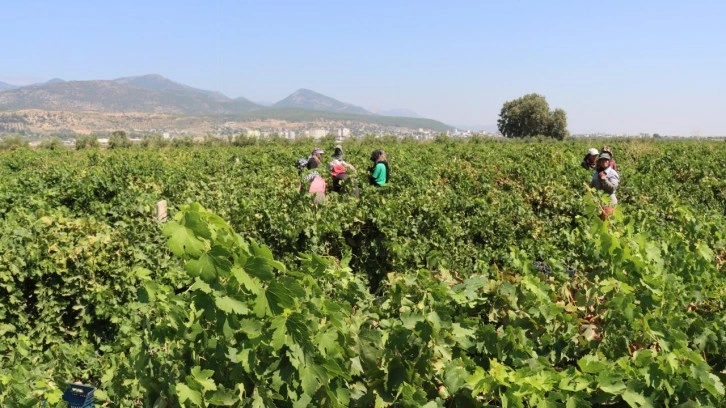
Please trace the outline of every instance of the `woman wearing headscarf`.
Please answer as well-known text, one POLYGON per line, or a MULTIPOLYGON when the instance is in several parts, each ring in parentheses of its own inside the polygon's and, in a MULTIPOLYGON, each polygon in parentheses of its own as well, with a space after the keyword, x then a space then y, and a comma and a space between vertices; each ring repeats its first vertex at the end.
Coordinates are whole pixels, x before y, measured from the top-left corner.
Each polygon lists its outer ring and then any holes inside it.
POLYGON ((324 153, 322 149, 315 148, 312 152, 305 165, 308 170, 302 175, 301 184, 301 189, 306 185, 308 193, 315 195, 314 202, 318 203, 323 201, 325 197, 326 184, 318 169, 321 165, 321 158, 324 153))
POLYGON ((390 178, 390 168, 388 164, 387 159, 386 153, 382 150, 378 149, 373 152, 370 159, 374 164, 370 171, 371 171, 370 180, 371 184, 375 186, 383 186, 389 182, 390 178))
POLYGON ((342 146, 338 145, 334 148, 333 160, 329 164, 329 168, 333 181, 333 191, 337 192, 341 192, 342 188, 341 185, 341 181, 348 178, 348 169, 355 171, 355 167, 349 163, 345 162, 342 146))

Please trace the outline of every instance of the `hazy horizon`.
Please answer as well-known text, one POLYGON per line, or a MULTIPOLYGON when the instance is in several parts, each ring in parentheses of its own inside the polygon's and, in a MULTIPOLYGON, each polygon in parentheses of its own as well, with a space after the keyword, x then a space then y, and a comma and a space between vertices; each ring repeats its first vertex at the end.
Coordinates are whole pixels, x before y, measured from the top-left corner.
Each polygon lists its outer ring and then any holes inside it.
POLYGON ((726 13, 726 3, 711 1, 688 3, 673 1, 618 1, 600 4, 573 1, 492 3, 468 1, 437 3, 401 1, 353 3, 324 1, 208 2, 203 5, 165 1, 152 2, 98 3, 87 1, 47 2, 9 2, 0 17, 7 34, 0 39, 0 81, 20 85, 60 78, 67 80, 111 79, 155 73, 186 85, 256 101, 279 101, 298 89, 307 88, 336 99, 368 109, 407 109, 454 126, 489 126, 495 124, 503 102, 534 92, 544 95, 552 107, 566 110, 571 133, 656 133, 672 135, 726 135, 726 116, 721 112, 719 100, 726 89, 726 56, 721 50, 726 34, 722 21, 726 13))

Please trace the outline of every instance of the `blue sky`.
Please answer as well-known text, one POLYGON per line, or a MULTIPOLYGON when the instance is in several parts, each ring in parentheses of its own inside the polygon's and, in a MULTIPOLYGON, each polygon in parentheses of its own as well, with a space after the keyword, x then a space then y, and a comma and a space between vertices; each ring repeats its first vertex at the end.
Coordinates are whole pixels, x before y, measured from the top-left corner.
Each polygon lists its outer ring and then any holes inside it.
POLYGON ((690 135, 726 135, 726 23, 726 1, 508 1, 279 1, 163 1, 77 1, 5 0, 0 8, 0 81, 21 84, 57 78, 68 80, 106 79, 154 73, 197 88, 220 91, 231 97, 243 96, 254 101, 276 102, 301 87, 370 109, 406 108, 456 126, 495 124, 503 102, 535 91, 545 96, 551 106, 565 109, 571 132, 652 133, 690 135))

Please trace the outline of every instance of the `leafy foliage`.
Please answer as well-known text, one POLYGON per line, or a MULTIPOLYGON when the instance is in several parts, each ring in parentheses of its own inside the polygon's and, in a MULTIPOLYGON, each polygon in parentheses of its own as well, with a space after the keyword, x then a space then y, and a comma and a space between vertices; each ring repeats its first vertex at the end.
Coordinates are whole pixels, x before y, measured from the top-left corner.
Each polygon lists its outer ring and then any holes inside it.
POLYGON ((130 140, 124 131, 113 131, 108 140, 108 145, 110 149, 128 148, 132 145, 130 140))
POLYGON ((498 128, 501 134, 507 137, 521 138, 525 137, 542 136, 552 137, 558 140, 564 140, 568 135, 566 113, 561 109, 549 110, 549 105, 543 96, 534 93, 525 95, 514 100, 505 102, 500 112, 498 122, 498 128))
MULTIPOLYGON (((0 336, 0 406, 62 406, 60 395, 65 382, 78 380, 99 387, 96 397, 112 406, 574 406, 627 405, 632 406, 723 405, 726 332, 724 317, 726 240, 723 213, 726 185, 721 175, 726 155, 724 143, 613 141, 623 181, 616 213, 604 223, 597 216, 598 196, 582 185, 591 175, 578 167, 585 143, 464 142, 444 138, 435 143, 384 142, 397 180, 383 190, 361 185, 361 199, 330 194, 325 205, 313 206, 310 198, 297 192, 297 175, 291 164, 309 144, 257 144, 242 147, 147 150, 16 151, 0 153, 0 336), (161 226, 154 219, 155 202, 162 198, 172 204, 172 219, 161 226), (551 158, 543 169, 542 156, 551 158)), ((347 159, 362 169, 379 140, 346 145, 347 159)))
POLYGON ((11 135, 9 136, 4 136, 2 140, 0 140, 0 150, 14 150, 19 148, 28 146, 28 142, 23 140, 20 135, 11 135))
POLYGON ((75 143, 75 147, 77 150, 90 149, 97 149, 100 147, 100 143, 95 135, 90 134, 88 135, 80 135, 76 137, 75 143))

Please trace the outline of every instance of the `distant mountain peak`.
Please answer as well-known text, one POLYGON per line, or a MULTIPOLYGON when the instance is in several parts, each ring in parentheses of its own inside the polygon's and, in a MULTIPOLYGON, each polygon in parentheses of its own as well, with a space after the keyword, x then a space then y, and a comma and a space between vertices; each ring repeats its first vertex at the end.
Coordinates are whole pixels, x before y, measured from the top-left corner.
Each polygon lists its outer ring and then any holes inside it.
POLYGON ((218 99, 230 99, 220 92, 203 90, 191 87, 174 81, 158 74, 146 74, 146 75, 127 77, 118 78, 112 81, 120 84, 142 89, 161 91, 182 91, 186 92, 191 91, 218 99))
POLYGON ((325 95, 323 95, 315 91, 305 88, 301 88, 292 93, 291 96, 293 95, 304 96, 316 96, 325 97, 325 95))
POLYGON ((342 102, 309 89, 301 88, 294 92, 284 99, 274 104, 273 107, 288 108, 294 108, 343 113, 349 113, 365 115, 370 115, 371 113, 363 108, 350 104, 342 102))
MULTIPOLYGON (((159 74, 155 74, 154 73, 150 74, 147 74, 134 77, 137 78, 145 78, 161 80, 171 81, 171 80, 159 74)), ((135 78, 133 77, 128 77, 131 78, 135 78)))
POLYGON ((191 88, 186 85, 175 82, 159 74, 146 74, 146 75, 126 77, 118 78, 112 81, 117 83, 136 87, 144 89, 165 90, 183 89, 185 90, 191 88))

